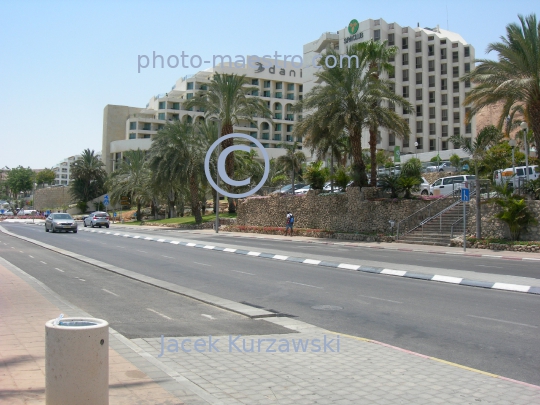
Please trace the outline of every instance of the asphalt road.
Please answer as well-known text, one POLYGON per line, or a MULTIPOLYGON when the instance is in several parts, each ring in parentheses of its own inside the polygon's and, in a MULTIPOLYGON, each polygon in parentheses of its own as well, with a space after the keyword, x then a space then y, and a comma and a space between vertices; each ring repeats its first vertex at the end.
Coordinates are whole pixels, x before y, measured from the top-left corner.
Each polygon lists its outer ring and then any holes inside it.
MULTIPOLYGON (((94 233, 62 234, 45 233, 42 227, 13 224, 2 224, 9 230, 47 243, 140 273, 232 300, 251 304, 297 317, 301 320, 335 331, 373 339, 432 356, 534 384, 540 384, 540 334, 540 296, 460 286, 276 261, 179 246, 94 233), (321 305, 330 305, 335 310, 321 310, 321 305)), ((13 243, 12 238, 0 234, 1 243, 13 243)), ((128 306, 127 311, 138 312, 140 308, 132 309, 128 306)), ((437 255, 439 262, 446 259, 437 255)), ((456 257, 447 257, 453 263, 456 257)))
POLYGON ((352 261, 373 262, 383 262, 389 265, 404 265, 437 268, 447 268, 485 273, 536 278, 540 278, 540 263, 532 261, 510 261, 491 258, 454 255, 450 257, 431 253, 384 250, 358 247, 309 243, 282 241, 267 239, 245 238, 234 238, 225 234, 215 235, 197 234, 180 231, 157 230, 153 231, 131 226, 114 228, 133 232, 165 236, 184 239, 194 239, 212 244, 228 245, 234 243, 251 247, 257 251, 270 252, 287 250, 293 252, 295 256, 307 257, 318 254, 328 257, 340 258, 344 261, 352 261))

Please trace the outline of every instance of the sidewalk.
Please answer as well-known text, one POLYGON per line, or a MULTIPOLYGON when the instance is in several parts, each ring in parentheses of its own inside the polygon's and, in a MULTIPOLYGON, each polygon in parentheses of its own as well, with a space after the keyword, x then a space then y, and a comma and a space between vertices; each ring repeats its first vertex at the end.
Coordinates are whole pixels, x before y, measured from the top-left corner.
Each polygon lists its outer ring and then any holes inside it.
MULTIPOLYGON (((291 329, 291 334, 256 336, 243 336, 231 347, 231 336, 212 336, 216 350, 194 351, 194 341, 199 338, 208 341, 209 336, 191 337, 136 339, 130 340, 111 332, 111 346, 118 340, 124 341, 124 347, 110 349, 110 404, 195 404, 208 403, 216 405, 315 404, 376 404, 381 405, 408 404, 412 405, 433 404, 540 404, 540 387, 451 363, 370 340, 341 334, 316 327, 291 318, 264 318, 259 322, 272 322, 291 329), (176 395, 162 386, 167 379, 178 385, 182 382, 196 388, 198 396, 186 391, 177 391, 176 395), (136 357, 150 361, 155 371, 135 366, 136 357), (297 343, 308 339, 307 350, 303 350, 297 343), (181 349, 184 339, 191 339, 186 351, 181 349), (324 338, 333 341, 322 351, 324 338)), ((44 404, 44 322, 58 316, 61 306, 70 305, 45 289, 39 289, 28 275, 0 266, 0 317, 3 327, 0 333, 0 358, 2 363, 0 403, 19 404, 44 404)), ((80 316, 68 312, 65 316, 80 316)))
MULTIPOLYGON (((26 404, 45 404, 45 322, 58 316, 62 311, 27 283, 0 264, 0 322, 2 326, 0 333, 0 403, 13 405, 26 404)), ((179 405, 185 403, 164 389, 133 364, 111 348, 109 352, 110 373, 109 378, 110 405, 126 405, 156 403, 170 405, 179 405)))

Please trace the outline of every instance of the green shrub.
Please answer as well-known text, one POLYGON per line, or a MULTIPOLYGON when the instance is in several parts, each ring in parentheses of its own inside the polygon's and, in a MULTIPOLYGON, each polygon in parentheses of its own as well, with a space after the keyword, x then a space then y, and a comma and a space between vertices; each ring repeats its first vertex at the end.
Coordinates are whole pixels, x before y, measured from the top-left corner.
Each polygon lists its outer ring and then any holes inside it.
POLYGON ((503 197, 495 200, 496 204, 502 208, 502 211, 496 214, 495 217, 506 223, 510 231, 511 239, 516 241, 519 240, 521 233, 526 230, 529 225, 534 225, 538 223, 536 219, 528 209, 526 201, 515 195, 503 195, 503 197))
POLYGON ((341 190, 342 191, 346 191, 346 188, 348 184, 351 180, 351 176, 348 174, 344 167, 340 167, 334 174, 335 186, 341 190))
POLYGON ((322 168, 322 161, 317 161, 319 162, 314 162, 307 167, 304 174, 304 178, 311 187, 312 189, 319 190, 323 189, 327 179, 328 175, 328 168, 322 168))

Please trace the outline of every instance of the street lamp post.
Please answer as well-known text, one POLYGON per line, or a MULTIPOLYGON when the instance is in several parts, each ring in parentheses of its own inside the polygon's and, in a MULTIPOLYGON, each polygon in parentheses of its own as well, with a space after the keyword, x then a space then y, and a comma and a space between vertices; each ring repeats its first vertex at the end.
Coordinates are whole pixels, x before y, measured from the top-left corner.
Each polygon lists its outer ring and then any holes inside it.
POLYGON ((514 150, 515 150, 516 143, 515 139, 511 139, 509 142, 510 147, 511 145, 512 151, 512 161, 513 173, 515 176, 515 154, 514 150))
POLYGON ((526 179, 527 183, 529 179, 529 174, 528 155, 528 148, 527 135, 527 131, 528 127, 526 122, 524 120, 520 125, 523 130, 524 143, 525 153, 526 173, 526 179))

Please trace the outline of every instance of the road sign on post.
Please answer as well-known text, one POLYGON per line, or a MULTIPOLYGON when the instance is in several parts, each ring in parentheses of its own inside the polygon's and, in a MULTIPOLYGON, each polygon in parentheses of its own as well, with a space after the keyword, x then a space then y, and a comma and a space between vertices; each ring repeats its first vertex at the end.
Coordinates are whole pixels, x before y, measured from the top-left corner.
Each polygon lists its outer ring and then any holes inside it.
POLYGON ((104 197, 103 204, 106 206, 108 206, 110 201, 109 202, 109 197, 107 193, 104 197))
POLYGON ((131 204, 130 198, 127 196, 121 196, 120 199, 120 204, 123 206, 130 206, 131 204))
POLYGON ((461 199, 463 207, 463 249, 465 253, 466 251, 466 246, 467 242, 466 237, 466 202, 470 202, 470 189, 466 188, 469 185, 465 183, 465 187, 461 189, 461 199))
POLYGON ((461 201, 464 202, 469 202, 470 200, 470 190, 467 188, 462 188, 461 191, 461 201))

